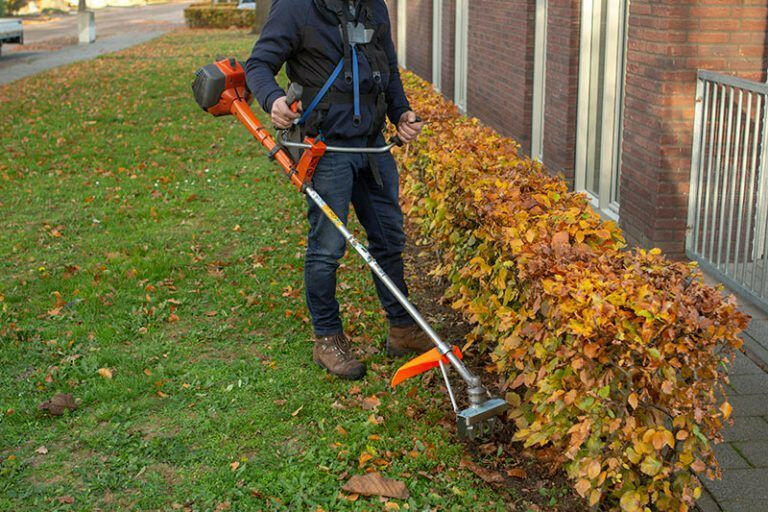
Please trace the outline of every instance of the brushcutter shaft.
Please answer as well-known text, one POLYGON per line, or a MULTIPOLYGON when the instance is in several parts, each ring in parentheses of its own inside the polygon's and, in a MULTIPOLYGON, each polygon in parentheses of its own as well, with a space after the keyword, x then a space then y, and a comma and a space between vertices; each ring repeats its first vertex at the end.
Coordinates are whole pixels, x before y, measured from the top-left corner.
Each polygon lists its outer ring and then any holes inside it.
POLYGON ((457 357, 453 352, 452 347, 445 343, 426 321, 403 293, 384 271, 363 245, 359 242, 317 192, 310 186, 306 186, 304 191, 336 227, 348 243, 357 251, 374 273, 384 284, 411 316, 419 326, 429 337, 439 350, 448 360, 467 384, 470 391, 470 403, 474 405, 485 393, 485 388, 480 384, 480 379, 471 372, 457 357))

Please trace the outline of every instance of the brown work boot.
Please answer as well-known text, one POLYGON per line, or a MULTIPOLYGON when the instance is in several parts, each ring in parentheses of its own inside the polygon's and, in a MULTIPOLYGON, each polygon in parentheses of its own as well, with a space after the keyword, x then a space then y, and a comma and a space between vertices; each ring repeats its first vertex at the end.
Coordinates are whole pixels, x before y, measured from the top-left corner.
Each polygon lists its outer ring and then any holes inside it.
POLYGON ((386 352, 389 357, 399 357, 411 354, 420 354, 436 347, 427 335, 416 323, 405 326, 394 326, 390 325, 389 331, 389 335, 386 342, 386 352))
POLYGON ((329 371, 332 374, 345 379, 352 380, 357 380, 362 378, 366 372, 366 366, 355 358, 349 343, 344 333, 330 336, 316 336, 313 354, 313 359, 315 363, 329 371))

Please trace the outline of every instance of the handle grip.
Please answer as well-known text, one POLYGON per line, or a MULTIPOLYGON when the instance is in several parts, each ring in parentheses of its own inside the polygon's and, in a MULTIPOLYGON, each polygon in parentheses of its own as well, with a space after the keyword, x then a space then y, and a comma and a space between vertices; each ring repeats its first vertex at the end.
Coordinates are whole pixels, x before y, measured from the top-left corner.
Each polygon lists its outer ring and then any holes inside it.
MULTIPOLYGON (((388 143, 396 146, 401 147, 405 144, 404 143, 400 138, 398 135, 396 135, 389 139, 388 143)), ((416 120, 410 123, 410 124, 417 123, 421 123, 422 119, 417 115, 416 120)))
POLYGON ((286 97, 286 101, 290 108, 294 112, 298 112, 299 102, 303 95, 303 87, 299 84, 295 83, 291 83, 287 92, 286 97))

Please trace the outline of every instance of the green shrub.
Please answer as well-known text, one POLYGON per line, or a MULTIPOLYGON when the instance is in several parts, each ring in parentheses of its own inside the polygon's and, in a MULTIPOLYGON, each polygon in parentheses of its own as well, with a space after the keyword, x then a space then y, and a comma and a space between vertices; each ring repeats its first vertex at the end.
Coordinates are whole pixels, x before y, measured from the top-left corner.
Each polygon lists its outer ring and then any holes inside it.
POLYGON ((260 10, 242 9, 237 9, 235 3, 227 4, 220 4, 199 3, 191 5, 184 10, 184 15, 186 23, 190 28, 228 28, 232 27, 243 28, 252 28, 257 22, 257 16, 261 16, 260 10))

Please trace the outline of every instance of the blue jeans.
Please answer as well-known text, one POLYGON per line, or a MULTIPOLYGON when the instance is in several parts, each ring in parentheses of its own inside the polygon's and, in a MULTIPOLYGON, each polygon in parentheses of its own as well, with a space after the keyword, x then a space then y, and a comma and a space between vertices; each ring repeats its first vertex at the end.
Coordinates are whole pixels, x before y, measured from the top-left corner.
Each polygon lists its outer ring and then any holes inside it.
MULTIPOLYGON (((398 202, 399 191, 398 172, 392 155, 388 153, 376 156, 379 166, 383 187, 377 184, 369 165, 368 156, 359 154, 327 153, 317 166, 313 179, 313 187, 346 225, 350 202, 367 234, 369 251, 401 291, 407 295, 402 254, 405 242, 403 227, 403 215, 398 202)), ((308 197, 308 218, 310 226, 305 261, 305 279, 306 299, 316 336, 325 336, 343 333, 343 327, 336 298, 336 273, 346 248, 346 241, 318 207, 308 197)), ((410 316, 378 278, 374 275, 375 286, 381 303, 392 325, 402 326, 414 323, 410 316)))

